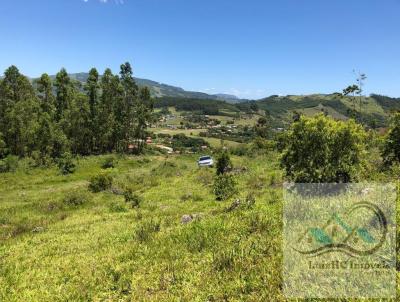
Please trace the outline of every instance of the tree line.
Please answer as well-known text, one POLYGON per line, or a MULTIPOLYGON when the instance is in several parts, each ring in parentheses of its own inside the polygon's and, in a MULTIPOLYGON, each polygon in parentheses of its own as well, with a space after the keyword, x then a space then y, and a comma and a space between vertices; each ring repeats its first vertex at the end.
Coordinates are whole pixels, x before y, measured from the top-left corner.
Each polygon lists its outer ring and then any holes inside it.
POLYGON ((4 73, 4 77, 0 80, 0 158, 10 155, 22 156, 33 156, 44 158, 57 158, 68 152, 79 155, 86 155, 113 152, 127 152, 129 144, 133 146, 136 152, 142 152, 147 126, 152 117, 153 107, 153 102, 148 87, 139 88, 135 82, 131 65, 127 63, 120 65, 120 74, 114 74, 107 68, 101 77, 95 68, 91 69, 86 83, 82 85, 70 78, 66 70, 62 67, 53 81, 47 73, 32 82, 14 66, 9 67, 4 73))

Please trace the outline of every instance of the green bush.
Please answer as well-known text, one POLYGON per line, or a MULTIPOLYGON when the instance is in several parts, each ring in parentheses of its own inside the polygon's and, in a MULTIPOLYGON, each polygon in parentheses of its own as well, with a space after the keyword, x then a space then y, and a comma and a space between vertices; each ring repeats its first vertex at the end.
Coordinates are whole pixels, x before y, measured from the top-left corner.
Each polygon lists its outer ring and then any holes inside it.
POLYGON ((34 167, 49 167, 53 162, 52 158, 49 155, 41 153, 42 152, 37 151, 33 151, 30 158, 31 158, 31 166, 34 167))
POLYGON ((216 171, 217 175, 221 175, 225 173, 231 169, 232 167, 232 163, 230 159, 229 155, 227 151, 223 151, 219 156, 217 160, 216 167, 216 171))
POLYGON ((366 135, 361 125, 356 124, 353 120, 347 122, 337 121, 321 115, 311 118, 301 117, 298 121, 293 123, 287 134, 281 160, 281 165, 284 169, 289 180, 299 183, 320 183, 324 182, 335 183, 350 182, 356 180, 360 171, 364 165, 363 156, 365 149, 365 141, 366 135))
POLYGON ((17 156, 9 155, 7 157, 1 160, 0 161, 0 173, 11 172, 15 172, 18 166, 18 158, 17 156))
POLYGON ((72 192, 68 192, 63 199, 63 203, 69 206, 79 206, 84 204, 88 202, 89 201, 89 197, 87 193, 86 192, 76 191, 70 191, 72 192))
POLYGON ((396 113, 392 118, 391 125, 390 129, 386 137, 382 154, 383 159, 386 166, 391 165, 395 162, 400 163, 400 113, 396 113))
POLYGON ((132 189, 127 189, 124 193, 125 202, 129 203, 133 209, 134 208, 139 207, 141 202, 142 202, 142 198, 137 194, 132 191, 132 189))
POLYGON ((103 169, 115 168, 116 164, 116 160, 114 156, 109 156, 105 158, 101 166, 102 170, 103 169))
POLYGON ((73 160, 72 156, 69 152, 65 152, 58 161, 58 167, 61 173, 61 174, 65 175, 74 173, 76 168, 76 166, 73 160))
POLYGON ((89 190, 94 193, 95 193, 111 189, 113 179, 111 175, 107 173, 102 172, 97 175, 91 177, 89 185, 89 190))
POLYGON ((214 182, 213 191, 215 195, 217 200, 225 200, 231 197, 235 194, 237 193, 236 184, 236 183, 232 175, 224 174, 220 174, 222 175, 217 175, 214 180, 214 182))

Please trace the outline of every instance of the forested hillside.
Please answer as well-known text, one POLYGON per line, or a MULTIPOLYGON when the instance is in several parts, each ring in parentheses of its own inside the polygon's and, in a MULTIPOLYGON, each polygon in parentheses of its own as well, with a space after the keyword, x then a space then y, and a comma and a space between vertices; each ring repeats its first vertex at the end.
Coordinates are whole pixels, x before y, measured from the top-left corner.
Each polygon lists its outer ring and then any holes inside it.
MULTIPOLYGON (((299 115, 313 116, 318 113, 323 113, 336 119, 343 120, 353 118, 359 122, 373 128, 388 126, 388 120, 391 113, 400 109, 400 98, 392 98, 373 94, 369 97, 345 96, 339 93, 323 95, 322 94, 299 96, 271 96, 256 102, 259 109, 266 110, 276 121, 280 122, 284 125, 292 121, 294 116, 299 115)), ((236 105, 242 109, 247 103, 236 105)))

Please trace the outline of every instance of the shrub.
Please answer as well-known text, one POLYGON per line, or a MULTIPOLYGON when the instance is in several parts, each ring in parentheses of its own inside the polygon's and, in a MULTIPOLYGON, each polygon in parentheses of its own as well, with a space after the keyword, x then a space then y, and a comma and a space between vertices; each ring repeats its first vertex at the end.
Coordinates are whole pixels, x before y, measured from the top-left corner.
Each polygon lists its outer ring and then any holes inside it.
POLYGON ((228 153, 225 151, 223 151, 220 155, 217 160, 216 167, 216 171, 217 175, 221 175, 225 173, 231 169, 232 168, 232 164, 228 153))
POLYGON ((396 113, 392 118, 391 125, 390 129, 387 135, 384 143, 384 147, 382 152, 382 156, 384 160, 385 165, 390 165, 396 162, 400 163, 400 113, 396 113))
POLYGON ((102 170, 103 169, 115 168, 116 164, 116 160, 113 156, 109 156, 105 158, 101 166, 102 170))
POLYGON ((53 160, 52 159, 49 155, 41 153, 42 152, 37 151, 33 151, 31 155, 31 166, 34 167, 48 167, 52 164, 53 160))
POLYGON ((88 202, 89 198, 88 194, 84 192, 78 191, 70 191, 72 192, 68 192, 63 199, 63 203, 69 206, 79 206, 84 204, 88 202))
POLYGON ((18 166, 18 158, 17 156, 9 155, 7 157, 1 160, 0 161, 0 173, 11 172, 15 172, 18 166))
POLYGON ((217 175, 214 180, 214 182, 213 191, 215 195, 217 200, 225 200, 231 197, 235 194, 237 193, 236 187, 236 183, 232 175, 224 174, 220 174, 222 175, 217 175))
POLYGON ((141 202, 142 202, 142 198, 137 194, 132 191, 132 189, 127 189, 124 193, 125 202, 126 202, 130 204, 132 208, 139 207, 141 202))
POLYGON ((91 177, 89 185, 89 190, 95 193, 111 189, 113 179, 112 176, 107 173, 102 172, 95 176, 91 177))
POLYGON ((286 175, 290 180, 299 183, 344 182, 350 182, 357 179, 357 171, 363 168, 363 153, 365 149, 365 132, 362 127, 351 120, 347 122, 337 121, 321 115, 311 118, 301 117, 298 121, 293 123, 287 134, 281 162, 281 166, 285 169, 286 175))
POLYGON ((69 152, 65 152, 61 157, 58 162, 58 167, 61 173, 61 174, 65 175, 74 173, 75 171, 76 166, 73 160, 72 156, 69 152))

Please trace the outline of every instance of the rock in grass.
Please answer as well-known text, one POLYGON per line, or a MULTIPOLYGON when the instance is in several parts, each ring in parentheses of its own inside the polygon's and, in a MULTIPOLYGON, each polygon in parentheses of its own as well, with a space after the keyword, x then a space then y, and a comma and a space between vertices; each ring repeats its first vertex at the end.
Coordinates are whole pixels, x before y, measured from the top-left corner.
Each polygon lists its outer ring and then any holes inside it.
POLYGON ((184 224, 190 223, 193 219, 193 216, 189 214, 190 215, 186 214, 182 216, 181 219, 181 223, 184 224))
POLYGON ((181 223, 183 224, 187 224, 193 221, 194 220, 200 220, 203 216, 203 214, 199 213, 201 214, 186 214, 181 217, 181 223))

